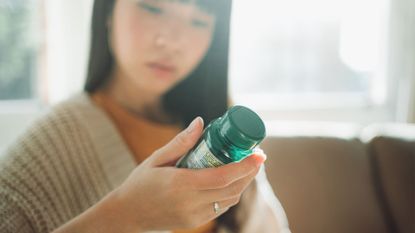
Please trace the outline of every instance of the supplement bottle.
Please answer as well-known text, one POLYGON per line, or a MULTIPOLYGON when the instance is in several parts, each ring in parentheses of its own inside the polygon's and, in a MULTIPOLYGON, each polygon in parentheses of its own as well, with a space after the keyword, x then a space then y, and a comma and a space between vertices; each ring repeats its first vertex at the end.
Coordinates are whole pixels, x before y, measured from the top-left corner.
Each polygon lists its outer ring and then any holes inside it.
POLYGON ((234 106, 227 111, 223 116, 212 121, 205 129, 202 136, 196 146, 191 150, 177 162, 176 166, 180 168, 203 169, 201 168, 218 167, 233 162, 239 162, 249 155, 252 154, 256 146, 264 139, 266 134, 264 124, 260 117, 254 112, 248 108, 241 106, 234 106))

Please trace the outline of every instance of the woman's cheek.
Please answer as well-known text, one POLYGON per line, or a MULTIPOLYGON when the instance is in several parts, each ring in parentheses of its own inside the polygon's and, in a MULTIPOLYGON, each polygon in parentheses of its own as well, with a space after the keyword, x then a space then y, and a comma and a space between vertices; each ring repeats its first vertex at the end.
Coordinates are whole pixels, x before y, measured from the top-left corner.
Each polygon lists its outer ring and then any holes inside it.
POLYGON ((202 36, 204 37, 195 38, 192 43, 192 48, 189 48, 189 51, 193 51, 192 58, 192 59, 195 64, 193 65, 196 65, 200 63, 206 55, 210 46, 210 42, 211 42, 210 38, 207 37, 209 36, 202 36))

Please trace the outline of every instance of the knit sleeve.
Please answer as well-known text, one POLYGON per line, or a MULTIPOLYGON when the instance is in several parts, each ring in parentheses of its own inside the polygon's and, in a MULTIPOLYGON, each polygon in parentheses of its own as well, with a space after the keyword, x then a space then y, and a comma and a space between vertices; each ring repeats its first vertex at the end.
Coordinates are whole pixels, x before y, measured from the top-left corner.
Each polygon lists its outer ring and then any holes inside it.
POLYGON ((130 159, 125 162, 116 158, 117 152, 129 152, 126 150, 118 150, 121 138, 116 141, 112 135, 117 133, 115 128, 107 131, 107 120, 103 114, 94 109, 86 100, 77 98, 60 104, 54 107, 32 123, 23 133, 0 154, 0 233, 19 232, 47 233, 51 232, 85 211, 98 202, 122 182, 134 168, 133 160, 127 156, 121 157, 130 159), (104 158, 102 152, 107 153, 104 158), (128 162, 129 167, 124 166, 128 162))
POLYGON ((20 210, 18 206, 12 199, 8 198, 4 195, 0 195, 0 232, 5 233, 17 233, 15 232, 24 233, 33 233, 34 231, 31 226, 24 213, 20 210))

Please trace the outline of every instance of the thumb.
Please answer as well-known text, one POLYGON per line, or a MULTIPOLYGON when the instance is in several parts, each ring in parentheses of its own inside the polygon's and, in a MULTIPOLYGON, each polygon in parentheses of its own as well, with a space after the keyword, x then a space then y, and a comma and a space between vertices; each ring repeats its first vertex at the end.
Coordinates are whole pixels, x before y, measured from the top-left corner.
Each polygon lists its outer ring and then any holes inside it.
POLYGON ((200 117, 196 117, 191 123, 188 127, 177 135, 171 141, 161 148, 154 152, 151 158, 151 163, 155 166, 161 166, 169 164, 174 164, 177 160, 191 149, 196 143, 202 134, 203 132, 203 119, 200 117))

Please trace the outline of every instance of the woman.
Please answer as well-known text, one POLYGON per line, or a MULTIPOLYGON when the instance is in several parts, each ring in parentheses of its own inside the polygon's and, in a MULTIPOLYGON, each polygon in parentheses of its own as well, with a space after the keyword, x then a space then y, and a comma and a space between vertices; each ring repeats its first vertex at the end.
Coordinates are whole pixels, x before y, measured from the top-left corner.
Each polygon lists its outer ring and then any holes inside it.
POLYGON ((159 231, 189 232, 279 232, 287 230, 282 210, 275 199, 269 200, 262 196, 262 191, 270 190, 263 171, 257 176, 265 159, 265 154, 255 154, 238 163, 202 170, 179 169, 174 167, 175 162, 195 144, 203 131, 203 120, 207 123, 227 110, 227 62, 231 0, 95 0, 93 15, 91 53, 85 92, 56 106, 32 127, 9 149, 0 165, 0 232, 136 232, 159 231), (275 213, 276 208, 280 208, 280 214, 275 213))

